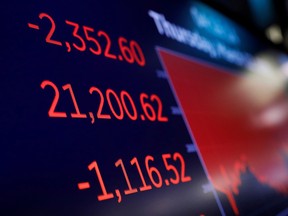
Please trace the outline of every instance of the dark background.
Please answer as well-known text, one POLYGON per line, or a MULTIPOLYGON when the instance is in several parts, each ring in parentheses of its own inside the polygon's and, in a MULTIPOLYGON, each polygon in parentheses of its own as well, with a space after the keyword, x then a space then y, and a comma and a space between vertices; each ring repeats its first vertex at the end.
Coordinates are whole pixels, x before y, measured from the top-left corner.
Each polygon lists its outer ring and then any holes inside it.
MULTIPOLYGON (((185 145, 193 142, 181 116, 172 115, 170 107, 177 104, 167 80, 158 78, 156 71, 163 70, 155 50, 156 46, 164 47, 230 68, 234 67, 222 61, 217 61, 188 47, 160 36, 147 12, 151 9, 165 14, 166 18, 180 25, 188 20, 190 1, 185 1, 181 4, 177 1, 170 2, 138 1, 115 2, 79 1, 11 1, 1 3, 1 82, 1 99, 0 114, 1 124, 0 139, 1 147, 0 156, 1 164, 0 215, 6 216, 15 215, 82 215, 184 215, 221 215, 213 193, 203 193, 202 185, 209 183, 197 153, 187 153, 185 145), (120 168, 113 165, 119 158, 123 159, 132 184, 136 187, 142 186, 137 173, 129 165, 131 159, 137 156, 143 171, 145 155, 152 155, 155 159, 155 165, 161 172, 163 179, 172 177, 166 170, 161 160, 161 154, 179 152, 185 157, 187 174, 193 178, 191 182, 162 188, 125 196, 119 205, 115 199, 99 202, 96 197, 101 191, 95 174, 86 168, 94 159, 98 162, 107 190, 113 192, 118 188, 122 193, 127 187, 120 168), (163 100, 163 115, 169 118, 169 123, 143 121, 139 120, 133 122, 126 117, 121 122, 115 119, 107 120, 96 120, 95 124, 91 124, 89 119, 71 119, 69 115, 74 109, 70 96, 67 91, 62 91, 62 86, 68 83, 72 85, 80 109, 82 113, 96 112, 99 102, 97 95, 90 95, 88 91, 91 86, 96 86, 104 92, 109 87, 118 93, 122 90, 129 92, 135 101, 137 110, 142 110, 138 98, 141 93, 156 94, 163 100), (39 20, 38 15, 42 12, 48 13, 55 20, 56 30, 52 37, 62 42, 76 42, 71 33, 73 28, 65 24, 65 19, 84 25, 93 27, 96 31, 103 30, 110 35, 112 43, 117 44, 118 36, 123 36, 140 44, 146 59, 145 67, 109 59, 86 52, 80 52, 74 49, 71 53, 67 53, 66 48, 46 43, 45 40, 50 24, 47 19, 39 20), (40 86, 43 80, 50 80, 59 88, 60 96, 57 110, 67 112, 68 118, 49 118, 47 113, 54 95, 52 89, 48 87, 43 90, 40 86), (91 189, 82 191, 77 189, 77 183, 86 181, 91 182, 91 189), (39 31, 27 27, 28 22, 40 25, 39 31)), ((256 39, 248 33, 249 51, 253 53, 266 46, 258 43, 266 40, 264 32, 266 27, 275 22, 280 25, 283 35, 285 31, 285 25, 279 21, 276 15, 268 25, 263 27, 254 22, 246 0, 242 3, 230 3, 219 1, 209 2, 210 5, 244 25, 258 36, 256 39), (249 16, 242 16, 248 12, 249 16)), ((118 54, 119 50, 116 45, 112 45, 111 52, 118 54)), ((280 49, 285 50, 285 42, 277 45, 280 49)), ((109 113, 107 103, 102 112, 109 113)), ((144 174, 148 183, 148 176, 144 174)))

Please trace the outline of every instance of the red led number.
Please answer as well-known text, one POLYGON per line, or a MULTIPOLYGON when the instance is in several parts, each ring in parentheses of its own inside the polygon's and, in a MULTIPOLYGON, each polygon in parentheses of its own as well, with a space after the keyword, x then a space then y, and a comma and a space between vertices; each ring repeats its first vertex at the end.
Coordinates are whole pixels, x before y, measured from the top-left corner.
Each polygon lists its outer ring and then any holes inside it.
MULTIPOLYGON (((107 89, 104 96, 101 90, 94 86, 89 89, 89 93, 92 94, 95 92, 99 94, 100 100, 97 112, 97 118, 102 119, 111 119, 111 114, 103 114, 103 110, 104 104, 107 101, 109 107, 111 112, 115 118, 119 120, 123 120, 126 114, 130 120, 134 121, 138 119, 138 112, 135 104, 130 94, 126 91, 121 91, 119 96, 115 91, 111 89, 107 89)), ((141 107, 144 113, 140 115, 141 120, 145 121, 145 116, 151 121, 167 122, 169 118, 162 116, 162 102, 157 95, 153 94, 149 97, 146 93, 140 93, 140 101, 141 107), (157 113, 151 103, 152 102, 156 102, 157 106, 157 113)), ((41 83, 41 88, 44 90, 47 85, 52 87, 54 89, 55 95, 49 110, 48 113, 49 117, 67 117, 67 114, 64 112, 56 112, 55 110, 60 97, 60 93, 56 85, 50 81, 46 80, 41 83)), ((70 93, 71 98, 75 111, 75 112, 70 114, 72 118, 87 118, 87 115, 85 113, 81 113, 73 90, 71 84, 67 84, 62 86, 63 90, 70 93)), ((93 112, 89 112, 90 119, 92 117, 92 125, 94 122, 94 117, 93 112)))
POLYGON ((68 88, 70 95, 71 95, 74 107, 75 107, 76 113, 71 113, 71 117, 76 118, 87 118, 86 114, 82 114, 80 113, 78 105, 76 100, 75 97, 73 90, 70 84, 67 84, 62 87, 64 89, 62 90, 67 90, 68 88))
POLYGON ((150 96, 151 100, 152 101, 156 101, 158 105, 158 110, 157 117, 158 121, 165 122, 169 121, 168 120, 168 118, 167 117, 163 117, 162 114, 162 103, 160 99, 157 95, 154 94, 150 96))
POLYGON ((156 114, 154 109, 152 105, 147 102, 145 102, 145 99, 148 99, 149 97, 147 94, 143 93, 140 96, 140 102, 144 112, 147 118, 151 121, 155 121, 156 117, 156 114))
POLYGON ((134 188, 131 187, 131 184, 129 179, 125 168, 123 163, 122 159, 119 159, 115 164, 116 167, 121 166, 126 182, 128 186, 128 190, 126 190, 124 191, 125 195, 132 194, 138 192, 138 190, 134 188))
MULTIPOLYGON (((109 35, 105 31, 100 30, 97 34, 98 38, 104 38, 105 42, 103 52, 104 56, 108 58, 117 60, 122 61, 124 60, 132 65, 135 61, 139 66, 145 66, 146 62, 145 57, 143 51, 138 43, 134 40, 130 40, 130 41, 123 37, 118 37, 118 48, 120 53, 116 55, 111 53, 111 49, 112 43, 109 35)), ((74 48, 82 52, 86 51, 86 42, 90 42, 93 46, 88 48, 90 52, 96 55, 102 55, 102 48, 100 42, 94 37, 91 35, 95 32, 93 28, 84 25, 80 28, 79 24, 68 20, 64 20, 66 24, 73 27, 72 35, 77 41, 72 43, 74 48), (79 29, 83 29, 84 35, 84 39, 79 32, 79 29)), ((52 39, 52 37, 56 29, 56 25, 52 17, 46 13, 40 13, 39 17, 42 21, 43 17, 49 20, 51 24, 51 27, 45 39, 46 42, 49 43, 60 46, 62 46, 62 42, 52 39)), ((40 30, 39 26, 34 24, 28 23, 28 27, 33 29, 40 30)), ((71 52, 71 45, 67 40, 65 43, 67 48, 67 52, 71 52)))
MULTIPOLYGON (((151 182, 155 188, 160 188, 164 185, 169 186, 171 181, 173 185, 177 184, 191 181, 191 177, 185 174, 185 162, 183 157, 180 153, 176 152, 171 157, 171 154, 162 154, 162 157, 166 170, 172 174, 174 178, 164 179, 165 184, 163 184, 163 180, 160 171, 151 163, 155 162, 154 157, 149 155, 145 157, 145 162, 146 172, 151 182), (179 161, 181 168, 180 173, 174 165, 170 164, 170 162, 174 162, 179 161)), ((130 179, 127 171, 122 159, 118 159, 115 163, 116 168, 120 167, 124 178, 126 182, 127 187, 124 191, 125 195, 133 194, 139 192, 152 190, 152 186, 147 184, 137 158, 134 156, 130 162, 131 166, 134 166, 138 172, 139 176, 143 185, 139 187, 139 189, 132 186, 133 184, 130 179)), ((102 201, 114 198, 114 193, 108 193, 101 173, 98 165, 96 161, 94 161, 87 166, 90 171, 95 171, 97 179, 100 185, 101 190, 102 194, 98 195, 98 200, 102 201)), ((78 184, 79 190, 90 189, 90 182, 83 182, 78 184)), ((115 194, 119 204, 123 198, 119 189, 115 189, 115 194)), ((132 176, 135 177, 134 173, 132 176)))
POLYGON ((140 102, 143 110, 147 118, 151 121, 155 121, 156 119, 161 122, 167 122, 169 118, 162 116, 162 102, 158 96, 154 94, 150 96, 150 100, 151 102, 156 101, 158 106, 157 115, 156 117, 156 113, 153 107, 149 102, 149 97, 147 94, 143 93, 141 93, 140 96, 140 102))
POLYGON ((104 37, 106 41, 106 45, 104 53, 104 56, 108 57, 106 58, 116 59, 116 56, 110 53, 111 43, 110 36, 109 38, 108 34, 103 31, 99 31, 98 34, 99 37, 104 37))
MULTIPOLYGON (((46 86, 51 86, 53 89, 55 93, 55 95, 49 110, 48 112, 48 116, 51 117, 59 117, 66 118, 67 116, 68 115, 64 112, 56 112, 55 110, 60 97, 60 95, 59 91, 57 87, 53 82, 46 80, 45 80, 40 85, 43 90, 44 88, 45 90, 46 86)), ((62 86, 63 90, 69 90, 69 92, 71 96, 74 107, 76 111, 76 113, 71 113, 71 117, 74 118, 87 118, 86 114, 84 114, 80 113, 80 112, 76 99, 72 88, 70 84, 65 84, 67 85, 62 86)))
POLYGON ((47 18, 51 23, 51 28, 47 36, 46 35, 46 39, 45 39, 47 43, 51 43, 57 45, 62 46, 62 43, 58 41, 51 39, 54 32, 55 32, 56 26, 54 21, 52 17, 45 13, 40 13, 39 16, 40 19, 47 18))
POLYGON ((183 182, 187 182, 191 181, 191 177, 190 176, 186 176, 185 173, 185 162, 183 156, 179 153, 174 153, 173 158, 175 161, 178 160, 180 161, 181 167, 181 181, 183 182))
POLYGON ((135 60, 140 66, 144 66, 146 62, 145 59, 143 52, 141 48, 138 43, 134 41, 130 41, 129 45, 128 42, 124 37, 119 37, 118 42, 119 47, 122 54, 127 62, 132 64, 135 60))
POLYGON ((101 47, 98 41, 94 38, 90 36, 89 37, 89 32, 93 33, 94 31, 94 29, 86 26, 83 26, 84 33, 87 40, 93 42, 95 45, 96 49, 89 48, 89 49, 92 53, 96 55, 100 55, 102 51, 101 47))
POLYGON ((134 58, 130 50, 130 48, 125 45, 127 42, 127 40, 125 38, 121 37, 120 37, 118 41, 120 50, 125 59, 128 63, 132 63, 134 62, 134 58))
POLYGON ((73 33, 72 33, 74 37, 78 39, 80 43, 80 45, 78 45, 74 43, 73 44, 73 45, 76 49, 80 51, 84 51, 86 50, 86 46, 85 42, 82 37, 78 34, 79 26, 80 25, 71 21, 65 20, 67 21, 65 21, 67 25, 70 25, 74 27, 73 33))
POLYGON ((46 80, 41 83, 41 88, 44 89, 45 89, 47 85, 48 86, 52 87, 55 93, 55 95, 49 110, 48 112, 48 116, 51 117, 66 118, 67 116, 68 115, 64 112, 56 112, 55 109, 57 105, 59 98, 59 91, 56 85, 50 81, 46 80))
POLYGON ((121 91, 121 101, 123 105, 123 107, 126 113, 131 120, 135 121, 137 118, 137 112, 136 107, 133 100, 129 94, 125 91, 121 91), (132 115, 130 112, 127 106, 127 105, 126 101, 128 100, 132 108, 133 111, 132 115), (127 98, 127 100, 124 99, 127 98))
POLYGON ((146 62, 145 59, 143 52, 141 48, 137 42, 135 41, 130 41, 130 47, 133 54, 135 60, 140 66, 144 66, 146 62))
POLYGON ((102 192, 102 194, 100 195, 98 195, 98 200, 101 201, 113 198, 115 196, 111 193, 107 193, 107 191, 99 169, 98 165, 96 161, 93 161, 88 167, 88 168, 90 171, 95 170, 98 180, 99 181, 102 192))
POLYGON ((145 164, 147 172, 151 181, 156 188, 158 188, 162 187, 162 178, 160 173, 158 169, 155 167, 150 166, 149 163, 150 161, 154 161, 154 158, 151 156, 146 156, 145 160, 145 164), (157 176, 158 182, 154 179, 155 175, 157 176))
POLYGON ((113 114, 118 120, 122 120, 124 118, 124 114, 122 106, 118 96, 117 95, 112 89, 107 89, 106 92, 106 96, 110 109, 113 114), (111 99, 111 95, 113 95, 113 98, 114 96, 116 102, 117 102, 119 110, 119 114, 117 114, 112 104, 111 99))
POLYGON ((141 169, 138 161, 136 157, 134 157, 130 162, 131 165, 134 165, 134 163, 136 167, 140 176, 143 186, 139 188, 141 192, 142 191, 152 190, 150 189, 152 189, 151 185, 147 185, 146 181, 145 180, 141 169))
POLYGON ((171 154, 163 154, 162 156, 164 163, 165 166, 168 171, 172 171, 174 173, 175 177, 174 179, 172 178, 170 178, 170 182, 174 184, 178 184, 180 181, 180 177, 178 172, 176 168, 174 168, 176 167, 168 163, 168 159, 172 158, 171 157, 171 154))
POLYGON ((99 107, 97 113, 97 118, 102 119, 111 119, 111 116, 107 114, 102 114, 102 110, 104 105, 104 97, 102 93, 99 89, 95 87, 91 87, 89 91, 91 95, 93 92, 97 92, 99 94, 100 98, 100 102, 99 107))

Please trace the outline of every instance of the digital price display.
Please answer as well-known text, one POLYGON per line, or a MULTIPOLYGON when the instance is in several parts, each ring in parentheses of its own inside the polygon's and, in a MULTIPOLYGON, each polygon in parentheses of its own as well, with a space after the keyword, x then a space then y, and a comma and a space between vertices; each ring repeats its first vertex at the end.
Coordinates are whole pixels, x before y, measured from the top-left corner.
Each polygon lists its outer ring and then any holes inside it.
POLYGON ((1 95, 0 117, 1 121, 1 139, 0 215, 7 216, 21 215, 38 216, 90 216, 94 215, 113 216, 120 215, 155 216, 264 215, 288 215, 288 102, 287 97, 288 57, 267 44, 212 8, 198 1, 165 2, 155 1, 125 2, 121 1, 17 1, 2 2, 1 18, 2 22, 1 95))

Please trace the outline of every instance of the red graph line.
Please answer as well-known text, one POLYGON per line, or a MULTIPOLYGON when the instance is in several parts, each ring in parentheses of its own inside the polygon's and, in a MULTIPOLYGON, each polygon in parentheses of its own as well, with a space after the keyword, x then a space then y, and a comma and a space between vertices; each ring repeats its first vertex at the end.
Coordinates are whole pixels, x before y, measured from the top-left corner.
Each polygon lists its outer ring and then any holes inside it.
POLYGON ((239 194, 239 187, 241 184, 241 178, 240 180, 241 173, 244 173, 246 169, 247 166, 246 166, 245 162, 236 162, 234 166, 234 172, 229 174, 231 175, 229 176, 226 169, 222 164, 220 167, 220 172, 224 180, 223 185, 216 187, 218 190, 222 192, 226 195, 233 210, 236 215, 239 215, 239 210, 236 203, 234 196, 234 194, 237 195, 239 194))

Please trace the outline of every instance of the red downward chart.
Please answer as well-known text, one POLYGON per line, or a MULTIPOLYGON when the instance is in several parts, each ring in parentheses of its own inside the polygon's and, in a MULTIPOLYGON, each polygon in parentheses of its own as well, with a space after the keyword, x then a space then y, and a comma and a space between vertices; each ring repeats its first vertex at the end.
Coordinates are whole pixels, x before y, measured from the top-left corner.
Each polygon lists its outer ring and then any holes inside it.
POLYGON ((265 103, 260 99, 266 96, 267 89, 267 85, 259 79, 253 79, 248 76, 242 75, 234 75, 229 72, 214 66, 198 62, 194 59, 165 50, 158 49, 159 54, 164 67, 169 75, 170 82, 176 96, 184 112, 188 125, 199 148, 202 157, 215 188, 225 194, 235 214, 239 214, 239 210, 235 198, 238 194, 241 183, 240 175, 248 168, 260 183, 268 186, 272 188, 277 192, 283 194, 288 194, 288 171, 285 163, 285 159, 288 155, 287 147, 288 141, 288 120, 284 119, 278 124, 269 124, 273 118, 268 119, 266 114, 273 111, 273 107, 288 104, 282 93, 277 94, 268 101, 267 97, 265 103))

